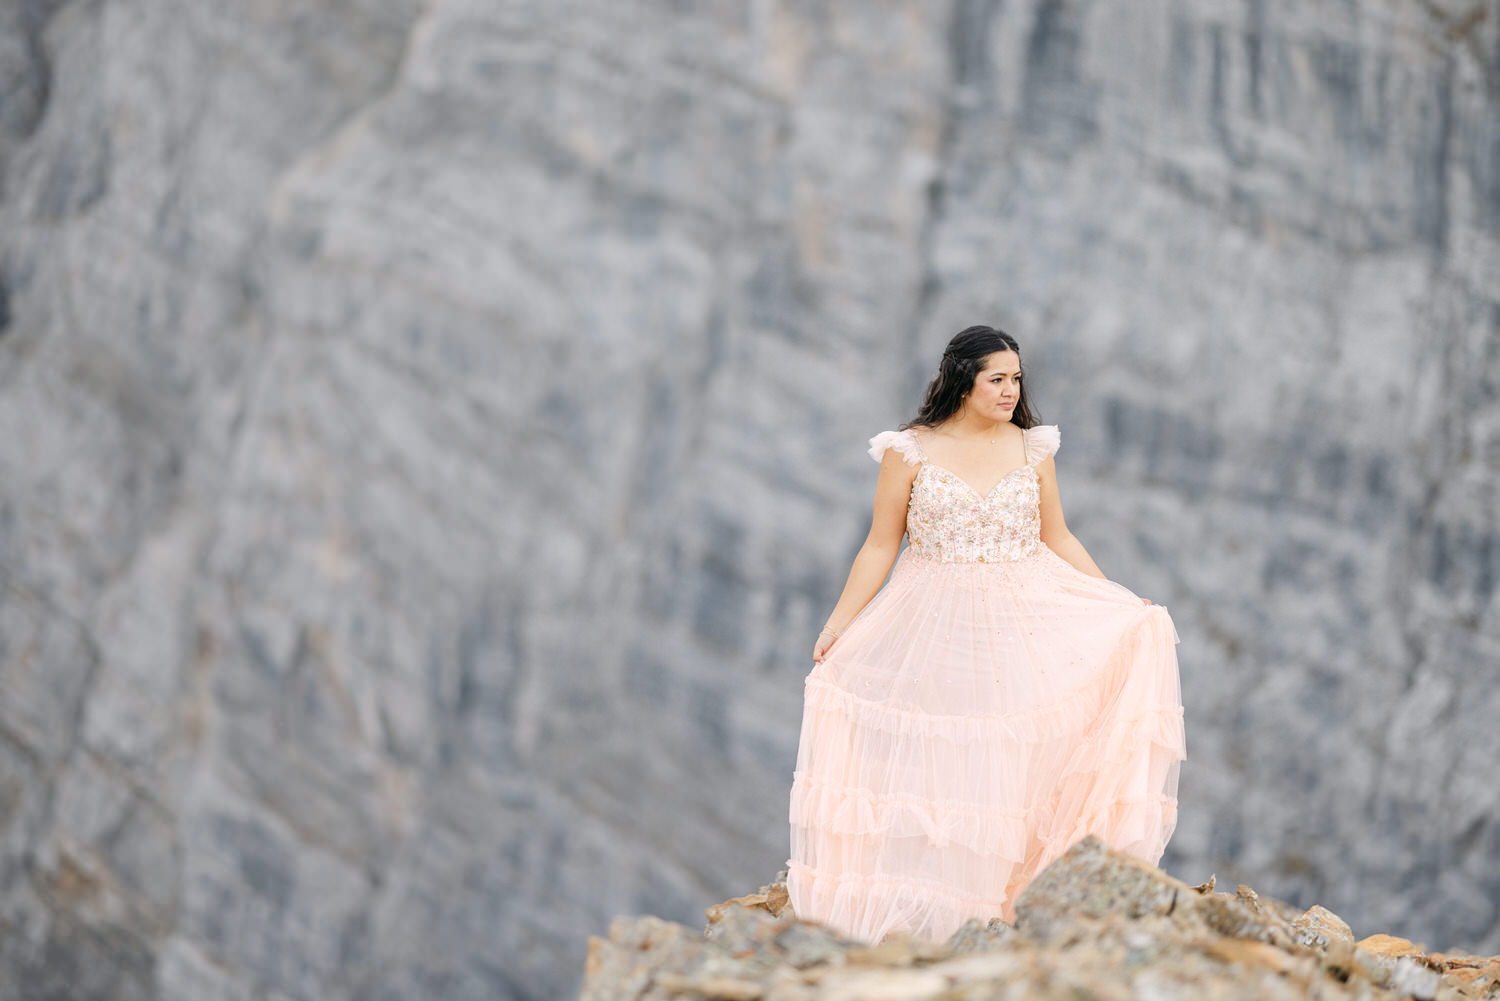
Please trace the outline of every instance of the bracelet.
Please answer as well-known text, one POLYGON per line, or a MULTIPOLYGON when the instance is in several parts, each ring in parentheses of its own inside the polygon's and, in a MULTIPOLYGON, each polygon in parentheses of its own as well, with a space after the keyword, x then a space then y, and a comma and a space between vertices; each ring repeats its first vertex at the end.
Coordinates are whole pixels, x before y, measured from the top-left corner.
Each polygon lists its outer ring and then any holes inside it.
POLYGON ((835 631, 826 626, 820 631, 820 635, 827 634, 837 639, 841 634, 841 631, 835 631))

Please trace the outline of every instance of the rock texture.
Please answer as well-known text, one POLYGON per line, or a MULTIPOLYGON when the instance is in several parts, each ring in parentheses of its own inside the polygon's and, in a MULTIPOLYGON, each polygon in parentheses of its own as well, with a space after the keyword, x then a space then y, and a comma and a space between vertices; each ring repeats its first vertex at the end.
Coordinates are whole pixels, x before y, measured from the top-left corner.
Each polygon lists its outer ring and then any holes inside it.
POLYGON ((615 918, 607 938, 591 937, 580 1001, 643 1001, 684 997, 741 1001, 892 1001, 1008 999, 1207 1001, 1281 999, 1462 1001, 1500 997, 1500 956, 1425 952, 1425 947, 1391 935, 1371 935, 1357 942, 1342 918, 1317 905, 1304 912, 1240 885, 1234 893, 1213 891, 1213 881, 1191 887, 1090 837, 1079 842, 1038 876, 1018 902, 1017 923, 973 918, 944 943, 929 943, 898 932, 875 944, 843 939, 824 924, 799 919, 788 904, 783 873, 768 887, 707 909, 703 933, 652 916, 615 918))
POLYGON ((890 3, 608 4, 581 0, 6 0, 0 8, 0 981, 14 998, 537 999, 575 990, 587 931, 626 911, 684 919, 785 859, 785 806, 810 647, 865 530, 874 476, 864 440, 910 416, 942 342, 969 322, 997 322, 1020 337, 1042 418, 1063 428, 1059 467, 1070 524, 1108 574, 1169 607, 1180 632, 1190 746, 1169 870, 1207 870, 1402 936, 1489 952, 1500 948, 1500 727, 1500 267, 1500 10, 1493 1, 930 0, 890 3))

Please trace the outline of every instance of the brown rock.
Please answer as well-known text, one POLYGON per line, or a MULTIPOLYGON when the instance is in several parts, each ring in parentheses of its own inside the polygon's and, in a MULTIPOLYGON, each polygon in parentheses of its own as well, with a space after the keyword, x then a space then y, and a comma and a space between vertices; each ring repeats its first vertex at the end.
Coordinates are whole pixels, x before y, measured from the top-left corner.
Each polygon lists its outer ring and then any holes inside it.
POLYGON ((1479 984, 1488 979, 1494 979, 1500 975, 1500 966, 1493 965, 1486 967, 1459 966, 1450 970, 1443 976, 1453 985, 1457 987, 1462 987, 1479 984))
POLYGON ((1299 943, 1322 949, 1334 940, 1355 943, 1351 927, 1336 914, 1319 905, 1314 905, 1292 923, 1295 938, 1299 943))
MULTIPOLYGON (((733 955, 758 953, 765 949, 787 930, 793 919, 773 917, 766 908, 727 901, 708 909, 709 919, 702 933, 703 939, 714 943, 733 955)), ((815 923, 799 923, 811 933, 832 933, 823 926, 815 923)))
POLYGON ((1248 965, 1253 964, 1267 967, 1279 973, 1286 973, 1298 968, 1307 968, 1306 958, 1296 957, 1281 949, 1266 943, 1246 939, 1226 938, 1206 945, 1204 951, 1229 963, 1237 965, 1248 965))
POLYGON ((707 909, 708 922, 701 935, 654 918, 616 919, 607 940, 591 938, 581 1001, 1043 1001, 1084 998, 1106 1001, 1151 997, 1160 1001, 1402 1001, 1500 1001, 1500 964, 1495 958, 1424 952, 1419 944, 1379 934, 1356 942, 1346 922, 1323 907, 1300 910, 1241 885, 1234 893, 1214 892, 1211 881, 1194 888, 1140 861, 1085 838, 1047 868, 1018 900, 1018 923, 1014 928, 997 919, 968 921, 943 944, 897 933, 876 944, 847 940, 820 923, 800 920, 780 900, 777 883, 707 909))
POLYGON ((694 941, 686 927, 651 916, 618 917, 611 922, 608 940, 593 936, 589 939, 584 982, 579 1001, 612 1001, 643 996, 660 968, 675 965, 694 941))
POLYGON ((1290 924, 1277 908, 1265 907, 1259 899, 1251 900, 1242 895, 1217 892, 1185 899, 1184 903, 1190 903, 1190 912, 1194 918, 1221 935, 1252 939, 1279 945, 1291 944, 1296 939, 1290 924))
POLYGON ((724 1001, 752 1001, 763 996, 766 988, 754 981, 722 976, 693 977, 669 972, 661 972, 655 976, 653 985, 673 995, 686 995, 717 999, 724 1001))
POLYGON ((784 882, 778 882, 770 886, 766 894, 765 905, 773 915, 780 916, 782 912, 790 906, 788 893, 784 882))
POLYGON ((1425 947, 1414 943, 1407 939, 1377 932, 1355 943, 1357 947, 1373 955, 1393 958, 1409 955, 1419 955, 1425 953, 1425 947))
POLYGON ((944 944, 932 943, 904 934, 897 933, 886 936, 881 942, 871 945, 850 947, 847 957, 851 963, 867 963, 888 966, 908 966, 949 955, 950 951, 944 944))
POLYGON ((872 967, 864 969, 850 969, 835 971, 822 981, 819 1001, 915 1001, 940 994, 948 988, 949 982, 941 973, 934 970, 921 970, 872 967))
POLYGON ((763 910, 774 916, 781 916, 783 911, 790 911, 789 897, 785 883, 786 870, 783 869, 772 883, 762 887, 756 892, 727 900, 706 909, 705 913, 710 925, 717 923, 729 908, 737 906, 763 910))
POLYGON ((710 925, 720 922, 728 910, 734 907, 747 907, 762 910, 769 914, 775 914, 768 904, 767 894, 761 893, 754 893, 727 900, 709 907, 704 911, 710 925))

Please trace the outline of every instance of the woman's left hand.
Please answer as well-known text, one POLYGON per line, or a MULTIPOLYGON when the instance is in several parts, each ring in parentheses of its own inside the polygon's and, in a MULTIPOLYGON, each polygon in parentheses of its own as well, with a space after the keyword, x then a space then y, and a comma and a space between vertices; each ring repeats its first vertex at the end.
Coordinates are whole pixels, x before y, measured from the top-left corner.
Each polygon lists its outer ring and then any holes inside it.
POLYGON ((1148 605, 1152 604, 1151 599, 1142 597, 1141 599, 1143 603, 1148 605))

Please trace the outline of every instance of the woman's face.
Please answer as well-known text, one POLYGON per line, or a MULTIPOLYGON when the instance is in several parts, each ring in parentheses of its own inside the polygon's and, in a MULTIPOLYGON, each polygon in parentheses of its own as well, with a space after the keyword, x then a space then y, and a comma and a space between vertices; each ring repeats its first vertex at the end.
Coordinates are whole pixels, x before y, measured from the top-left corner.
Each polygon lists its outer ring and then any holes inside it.
POLYGON ((1018 402, 1021 391, 1020 359, 1017 353, 1008 349, 992 353, 986 357, 970 391, 967 403, 978 415, 1009 422, 1018 402))

